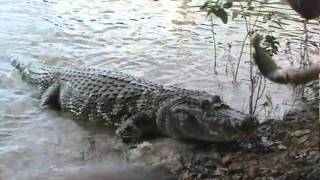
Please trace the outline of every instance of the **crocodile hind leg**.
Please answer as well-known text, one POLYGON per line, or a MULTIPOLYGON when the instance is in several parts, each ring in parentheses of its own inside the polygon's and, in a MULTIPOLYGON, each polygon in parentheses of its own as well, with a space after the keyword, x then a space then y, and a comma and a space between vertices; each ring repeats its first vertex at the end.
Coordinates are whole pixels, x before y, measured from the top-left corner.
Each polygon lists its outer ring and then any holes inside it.
POLYGON ((155 123, 143 113, 139 113, 124 121, 116 131, 116 134, 121 138, 123 142, 128 143, 130 143, 138 141, 147 136, 149 137, 154 136, 159 134, 155 123))
POLYGON ((55 109, 60 109, 59 98, 60 91, 60 87, 59 83, 53 83, 53 84, 49 86, 49 88, 44 91, 41 97, 40 107, 45 108, 47 106, 48 106, 55 109))

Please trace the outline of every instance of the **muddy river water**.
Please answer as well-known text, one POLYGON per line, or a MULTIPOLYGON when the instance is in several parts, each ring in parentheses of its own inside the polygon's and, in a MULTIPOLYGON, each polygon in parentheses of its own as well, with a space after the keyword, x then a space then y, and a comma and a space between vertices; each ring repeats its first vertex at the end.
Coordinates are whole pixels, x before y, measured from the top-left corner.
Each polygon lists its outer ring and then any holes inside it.
MULTIPOLYGON (((10 65, 7 56, 16 56, 36 59, 54 65, 108 68, 115 69, 165 85, 173 85, 190 89, 202 90, 219 95, 233 108, 248 112, 249 83, 248 48, 245 48, 240 67, 237 84, 232 83, 231 73, 226 71, 231 64, 236 64, 246 32, 246 26, 242 17, 236 17, 227 24, 221 23, 219 19, 214 19, 217 45, 217 75, 213 69, 213 52, 211 28, 209 19, 204 12, 200 12, 199 7, 204 2, 199 0, 138 0, 77 0, 0 0, 0 176, 7 179, 56 179, 65 173, 72 172, 91 164, 102 163, 110 166, 125 163, 124 152, 126 147, 113 135, 113 130, 99 130, 94 127, 81 127, 69 117, 56 111, 38 109, 39 100, 34 96, 36 89, 23 82, 17 72, 10 65)), ((265 3, 261 10, 272 14, 275 18, 279 19, 280 23, 267 23, 258 20, 258 26, 278 37, 281 45, 279 58, 284 66, 288 66, 288 54, 284 47, 287 40, 291 42, 291 55, 299 59, 302 22, 300 18, 284 4, 275 0, 265 3)), ((282 117, 293 101, 292 90, 289 86, 277 85, 267 82, 264 96, 260 101, 257 111, 261 120, 268 116, 272 118, 282 117), (272 100, 272 106, 265 107, 267 99, 272 100)), ((309 26, 311 39, 316 41, 319 39, 317 22, 312 22, 309 26)), ((240 4, 235 4, 234 11, 240 10, 240 4)), ((256 7, 261 6, 256 2, 256 7)))

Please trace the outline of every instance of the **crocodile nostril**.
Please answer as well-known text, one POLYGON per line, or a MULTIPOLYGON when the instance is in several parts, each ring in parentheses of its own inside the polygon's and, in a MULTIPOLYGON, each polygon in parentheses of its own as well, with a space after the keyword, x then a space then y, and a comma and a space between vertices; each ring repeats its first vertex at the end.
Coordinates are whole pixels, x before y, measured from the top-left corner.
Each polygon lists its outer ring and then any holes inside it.
POLYGON ((214 95, 212 98, 212 102, 214 103, 218 103, 222 101, 221 100, 219 96, 218 95, 214 95))
POLYGON ((242 123, 240 127, 241 130, 244 131, 250 132, 256 130, 258 126, 259 122, 257 121, 256 117, 252 115, 248 115, 242 123))

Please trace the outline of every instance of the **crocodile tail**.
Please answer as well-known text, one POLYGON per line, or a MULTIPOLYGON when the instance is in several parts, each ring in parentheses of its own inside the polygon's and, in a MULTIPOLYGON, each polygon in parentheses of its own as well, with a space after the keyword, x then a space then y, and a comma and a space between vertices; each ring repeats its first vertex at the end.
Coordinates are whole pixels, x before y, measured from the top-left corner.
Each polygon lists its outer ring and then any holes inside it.
POLYGON ((259 35, 255 35, 251 40, 251 43, 255 50, 253 57, 255 64, 257 65, 259 70, 263 76, 272 81, 279 83, 284 83, 284 84, 288 83, 287 77, 286 76, 286 72, 281 69, 264 49, 260 46, 260 41, 261 37, 259 35))
POLYGON ((58 73, 57 68, 51 67, 53 66, 49 66, 39 63, 33 61, 35 60, 28 60, 20 58, 14 57, 15 58, 11 58, 11 63, 20 73, 23 79, 33 84, 38 85, 42 88, 46 88, 55 81, 55 80, 58 76, 58 73))
POLYGON ((30 64, 22 61, 20 58, 14 57, 10 59, 11 65, 17 69, 20 73, 24 80, 25 78, 26 80, 27 75, 31 73, 29 73, 29 68, 30 64))

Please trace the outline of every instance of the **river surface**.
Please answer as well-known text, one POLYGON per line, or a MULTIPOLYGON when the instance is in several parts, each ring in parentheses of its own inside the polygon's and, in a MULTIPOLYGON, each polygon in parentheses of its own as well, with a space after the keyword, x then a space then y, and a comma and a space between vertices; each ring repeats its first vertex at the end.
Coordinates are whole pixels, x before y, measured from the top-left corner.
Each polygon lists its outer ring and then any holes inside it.
MULTIPOLYGON (((124 152, 126 147, 113 135, 113 130, 99 130, 94 127, 82 127, 67 116, 51 110, 43 110, 38 107, 39 101, 34 94, 38 91, 21 80, 19 74, 10 66, 7 56, 17 56, 23 58, 33 58, 39 61, 54 65, 109 68, 118 70, 165 85, 171 85, 191 89, 201 90, 220 95, 224 101, 234 108, 248 112, 248 101, 250 93, 249 70, 249 47, 244 49, 237 83, 232 83, 231 66, 236 64, 246 32, 245 22, 240 16, 236 17, 227 24, 222 24, 219 19, 214 18, 217 46, 217 74, 213 69, 214 55, 210 22, 205 12, 200 12, 199 7, 204 1, 178 0, 161 0, 157 1, 147 0, 124 0, 120 1, 110 0, 0 0, 0 54, 0 87, 0 155, 0 175, 5 179, 59 179, 63 173, 72 172, 91 164, 102 163, 110 165, 125 163, 124 152)), ((303 24, 299 16, 284 4, 275 0, 262 6, 263 13, 271 13, 275 19, 279 19, 278 23, 263 22, 261 17, 258 22, 258 27, 279 37, 281 47, 278 58, 283 66, 289 66, 289 57, 299 58, 303 24), (291 54, 286 51, 286 41, 290 42, 291 54)), ((292 87, 273 84, 267 81, 265 92, 256 110, 262 122, 266 118, 280 118, 293 104, 292 87)), ((318 42, 319 38, 317 22, 311 21, 309 25, 311 40, 318 42)), ((234 12, 241 10, 240 5, 246 6, 244 2, 233 7, 234 12)), ((254 3, 259 7, 259 3, 254 3)))

